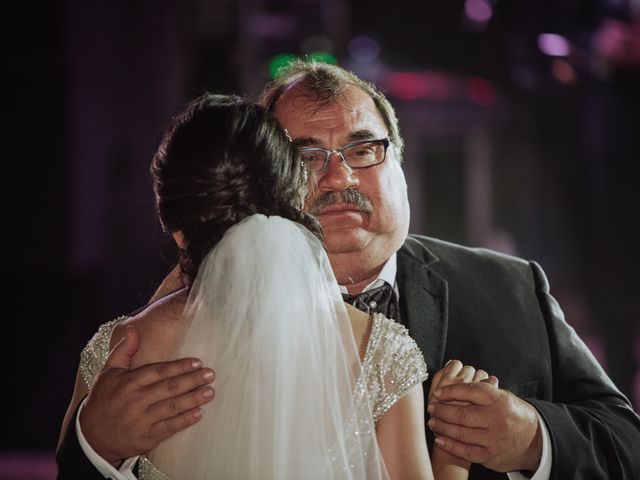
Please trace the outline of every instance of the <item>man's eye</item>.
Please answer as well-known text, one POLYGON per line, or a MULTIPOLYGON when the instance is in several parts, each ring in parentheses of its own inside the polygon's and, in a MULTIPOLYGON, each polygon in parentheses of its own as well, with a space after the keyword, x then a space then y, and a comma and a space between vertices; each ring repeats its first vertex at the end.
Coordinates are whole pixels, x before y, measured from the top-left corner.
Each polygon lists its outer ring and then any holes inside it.
POLYGON ((375 151, 371 148, 362 148, 362 147, 352 152, 352 155, 359 157, 363 157, 373 155, 375 151))
POLYGON ((302 160, 306 162, 310 162, 323 161, 323 154, 320 152, 307 152, 303 151, 302 153, 301 151, 301 156, 302 160))

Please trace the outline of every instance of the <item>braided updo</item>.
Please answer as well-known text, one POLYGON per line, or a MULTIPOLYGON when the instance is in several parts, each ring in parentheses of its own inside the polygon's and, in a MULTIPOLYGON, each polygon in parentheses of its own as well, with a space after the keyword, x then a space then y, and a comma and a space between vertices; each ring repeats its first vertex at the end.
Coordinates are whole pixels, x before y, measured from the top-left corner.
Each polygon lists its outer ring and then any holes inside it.
POLYGON ((301 223, 322 239, 321 227, 315 218, 301 211, 305 187, 303 169, 298 154, 277 122, 263 107, 234 96, 205 94, 192 102, 167 130, 152 162, 151 169, 158 216, 165 230, 171 232, 182 231, 186 243, 180 254, 180 264, 188 282, 193 279, 202 260, 217 243, 229 228, 252 214, 277 215, 301 223))

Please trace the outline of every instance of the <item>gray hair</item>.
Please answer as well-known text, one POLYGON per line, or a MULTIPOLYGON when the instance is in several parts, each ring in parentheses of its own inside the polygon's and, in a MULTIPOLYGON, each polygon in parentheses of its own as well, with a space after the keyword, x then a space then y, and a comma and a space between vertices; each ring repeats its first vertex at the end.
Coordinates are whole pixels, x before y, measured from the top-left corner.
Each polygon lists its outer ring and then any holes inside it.
POLYGON ((374 85, 361 79, 353 73, 340 67, 323 63, 296 60, 287 67, 284 73, 268 84, 266 86, 259 98, 259 103, 273 114, 277 102, 286 91, 295 85, 301 87, 303 91, 311 95, 313 99, 321 108, 337 101, 349 85, 355 86, 371 97, 389 131, 389 135, 401 162, 404 142, 401 136, 395 111, 391 104, 381 91, 374 85))

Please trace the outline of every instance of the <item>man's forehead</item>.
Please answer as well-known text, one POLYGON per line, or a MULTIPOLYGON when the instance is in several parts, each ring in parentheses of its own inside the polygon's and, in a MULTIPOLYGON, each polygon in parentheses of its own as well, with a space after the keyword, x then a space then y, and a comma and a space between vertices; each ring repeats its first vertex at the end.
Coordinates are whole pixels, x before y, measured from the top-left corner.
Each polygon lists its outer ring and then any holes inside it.
POLYGON ((355 129, 383 127, 384 123, 371 97, 357 87, 349 85, 335 100, 320 101, 314 96, 297 87, 289 90, 278 100, 274 114, 281 124, 291 132, 310 129, 355 129))

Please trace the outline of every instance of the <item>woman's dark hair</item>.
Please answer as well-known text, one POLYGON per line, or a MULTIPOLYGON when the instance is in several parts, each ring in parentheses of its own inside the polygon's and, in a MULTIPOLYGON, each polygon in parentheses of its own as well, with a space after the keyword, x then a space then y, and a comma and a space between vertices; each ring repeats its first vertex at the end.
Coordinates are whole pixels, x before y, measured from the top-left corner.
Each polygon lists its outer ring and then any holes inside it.
POLYGON ((322 239, 321 229, 317 220, 301 211, 304 187, 303 168, 297 152, 275 119, 262 107, 234 96, 206 94, 190 103, 186 110, 176 118, 166 131, 152 162, 151 171, 158 215, 164 229, 171 232, 182 231, 186 244, 180 253, 180 265, 188 283, 193 279, 202 260, 231 226, 253 214, 278 215, 300 223, 322 239))

